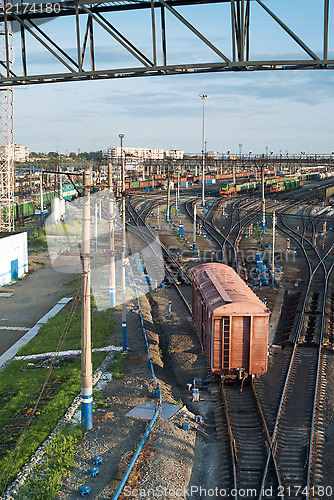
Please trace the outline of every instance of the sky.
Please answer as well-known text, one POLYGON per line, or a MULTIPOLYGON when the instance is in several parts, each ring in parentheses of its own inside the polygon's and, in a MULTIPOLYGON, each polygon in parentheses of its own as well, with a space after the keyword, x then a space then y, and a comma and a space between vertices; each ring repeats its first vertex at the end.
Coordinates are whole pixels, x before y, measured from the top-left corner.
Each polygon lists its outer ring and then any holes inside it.
MULTIPOLYGON (((129 146, 156 147, 199 153, 202 147, 202 102, 198 95, 204 93, 209 96, 205 104, 207 150, 239 152, 240 146, 243 153, 263 153, 267 148, 277 154, 298 154, 302 152, 330 154, 334 149, 334 74, 331 70, 311 71, 214 73, 198 75, 166 76, 82 82, 73 82, 20 87, 14 88, 14 143, 28 145, 31 151, 55 151, 58 143, 60 152, 92 151, 106 148, 119 143, 118 133, 124 133, 124 144, 129 146)), ((252 1, 251 14, 251 57, 254 60, 296 58, 309 58, 256 3, 252 1)), ((318 55, 322 50, 323 2, 318 0, 263 0, 318 55)), ((230 19, 229 4, 207 4, 176 9, 229 57, 231 56, 230 19)), ((194 62, 218 62, 218 56, 200 42, 178 21, 167 14, 168 64, 176 64, 194 62)), ((105 16, 146 54, 151 57, 149 11, 114 12, 105 16)), ((99 28, 95 27, 97 69, 138 66, 138 62, 99 28)), ((43 25, 45 31, 75 58, 75 33, 73 19, 57 19, 43 25)), ((63 70, 37 43, 29 39, 28 67, 37 74, 63 70)), ((330 17, 329 58, 334 59, 334 15, 330 17)), ((14 44, 17 48, 14 68, 20 71, 19 36, 14 34, 14 44)), ((158 38, 158 58, 161 63, 160 42, 158 38)))

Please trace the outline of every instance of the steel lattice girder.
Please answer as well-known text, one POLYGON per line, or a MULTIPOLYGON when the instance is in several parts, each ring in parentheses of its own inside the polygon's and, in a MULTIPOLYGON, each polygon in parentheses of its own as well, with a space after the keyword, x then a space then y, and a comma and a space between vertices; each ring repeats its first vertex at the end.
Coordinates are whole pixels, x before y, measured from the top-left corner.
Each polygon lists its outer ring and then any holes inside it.
MULTIPOLYGON (((318 55, 261 0, 149 0, 122 0, 111 2, 98 3, 86 1, 31 4, 32 0, 29 4, 18 5, 7 4, 0 17, 0 23, 13 21, 15 26, 14 31, 21 32, 21 64, 12 68, 6 59, 0 61, 0 87, 44 83, 150 76, 189 74, 212 72, 329 69, 334 69, 334 60, 328 60, 329 4, 329 0, 324 0, 319 7, 323 16, 323 46, 321 55, 318 55), (266 12, 268 18, 282 29, 299 47, 305 55, 305 59, 252 60, 249 41, 251 4, 255 4, 266 12), (220 48, 206 37, 177 10, 178 6, 194 6, 214 3, 230 4, 231 56, 226 55, 220 48), (213 54, 213 62, 205 62, 177 64, 167 64, 166 19, 166 11, 171 15, 196 37, 213 54), (151 31, 152 55, 145 54, 129 40, 105 17, 108 12, 135 10, 149 9, 151 13, 151 31), (95 63, 98 53, 95 41, 95 29, 98 25, 117 45, 121 46, 135 58, 135 66, 97 69, 95 63), (73 17, 73 34, 76 39, 75 56, 71 56, 66 49, 55 42, 46 32, 43 25, 46 21, 67 16, 73 17), (27 37, 31 37, 53 57, 65 69, 53 73, 37 74, 30 72, 28 63, 34 56, 30 55, 27 37), (157 40, 158 34, 162 42, 161 53, 158 54, 157 40), (157 27, 157 10, 160 14, 161 26, 157 27)), ((16 55, 20 51, 16 48, 16 55)))

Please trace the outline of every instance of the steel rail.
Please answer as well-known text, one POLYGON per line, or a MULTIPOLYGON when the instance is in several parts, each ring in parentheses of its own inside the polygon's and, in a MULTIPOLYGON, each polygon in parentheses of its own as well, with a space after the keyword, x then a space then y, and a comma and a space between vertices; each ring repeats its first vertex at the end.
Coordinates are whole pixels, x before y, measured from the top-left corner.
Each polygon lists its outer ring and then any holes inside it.
MULTIPOLYGON (((314 432, 316 405, 320 373, 321 355, 321 351, 323 336, 325 314, 327 290, 328 290, 328 284, 330 276, 334 267, 334 262, 327 271, 324 261, 321 258, 317 249, 310 241, 304 238, 307 227, 305 223, 303 237, 313 248, 319 260, 319 264, 321 263, 323 267, 325 276, 324 292, 322 310, 322 315, 319 339, 319 346, 317 354, 316 376, 316 380, 314 389, 312 410, 312 414, 310 430, 310 437, 308 449, 306 489, 307 487, 306 500, 309 500, 311 470, 312 450, 314 432)), ((321 217, 314 226, 314 220, 310 218, 310 220, 313 230, 312 232, 314 238, 317 224, 321 221, 321 217)), ((297 233, 290 228, 289 228, 292 232, 297 233)), ((309 263, 310 269, 311 267, 311 263, 309 263)))
MULTIPOLYGON (((312 243, 307 239, 305 235, 307 228, 305 225, 302 237, 299 233, 295 232, 298 237, 302 239, 300 243, 296 237, 292 237, 302 249, 309 266, 310 274, 310 279, 308 289, 305 298, 301 317, 298 328, 298 333, 295 339, 299 339, 304 314, 305 310, 306 302, 313 277, 321 265, 325 268, 324 260, 330 253, 331 249, 327 252, 325 256, 321 257, 317 249, 313 248, 319 260, 318 264, 312 273, 312 266, 305 247, 306 241, 311 247, 313 247, 312 243)), ((264 478, 261 487, 259 499, 262 499, 262 493, 268 469, 269 462, 271 457, 273 458, 275 465, 275 470, 279 473, 273 448, 277 427, 277 419, 276 419, 273 436, 269 442, 270 446, 267 462, 264 474, 264 478)), ((291 370, 295 357, 297 346, 295 341, 295 346, 292 354, 288 371, 286 378, 279 407, 279 416, 281 412, 283 399, 286 392, 287 384, 290 377, 291 370)), ((320 357, 321 349, 321 342, 319 346, 318 356, 320 357)), ((313 440, 313 421, 312 422, 312 433, 310 439, 313 440)), ((299 204, 301 200, 297 200, 293 205, 299 204)), ((286 207, 282 207, 281 211, 286 210, 286 207)), ((318 380, 319 373, 317 369, 317 378, 318 380)), ((317 390, 315 388, 315 395, 317 394, 317 390)), ((315 399, 314 401, 314 409, 315 407, 315 399)), ((318 361, 318 367, 320 362, 318 361)), ((313 415, 313 419, 314 421, 314 413, 313 415)), ((311 446, 311 440, 309 445, 311 446)))
MULTIPOLYGON (((210 230, 209 232, 210 238, 214 240, 220 249, 222 253, 222 257, 224 255, 224 251, 222 243, 219 240, 210 230)), ((198 198, 194 199, 196 200, 189 200, 186 204, 186 210, 191 219, 193 216, 190 211, 189 208, 189 204, 193 205, 196 201, 198 198)), ((198 214, 197 219, 202 221, 202 227, 204 230, 204 222, 201 216, 199 215, 198 214)))
MULTIPOLYGON (((159 244, 164 252, 177 268, 180 273, 183 277, 183 280, 188 284, 192 283, 191 282, 189 278, 186 274, 181 267, 171 255, 170 253, 163 243, 159 240, 159 244)), ((157 205, 158 204, 156 204, 151 207, 150 208, 144 219, 143 219, 142 215, 139 215, 138 220, 140 219, 145 227, 148 228, 154 238, 155 238, 154 235, 149 227, 144 220, 149 214, 157 205)))
POLYGON ((216 225, 214 221, 216 217, 215 214, 210 225, 225 238, 227 242, 231 245, 234 250, 235 256, 235 265, 236 271, 239 275, 238 252, 236 246, 241 233, 245 226, 251 221, 255 219, 260 212, 260 208, 255 210, 254 215, 248 215, 248 214, 243 217, 241 217, 240 211, 243 211, 250 207, 254 204, 257 202, 252 201, 247 203, 243 206, 238 208, 239 221, 233 225, 231 224, 230 228, 226 237, 216 225), (228 239, 232 236, 232 232, 239 226, 238 232, 233 243, 228 239), (246 222, 242 224, 245 220, 246 222))
POLYGON ((230 421, 230 417, 228 413, 228 404, 224 385, 222 382, 221 387, 221 392, 224 405, 225 414, 228 432, 230 447, 232 463, 233 479, 233 487, 236 492, 238 491, 237 470, 237 461, 235 449, 235 441, 233 435, 232 426, 230 421))
POLYGON ((326 303, 326 298, 328 289, 328 285, 329 279, 334 267, 334 262, 327 272, 324 291, 324 295, 322 313, 322 317, 320 335, 318 354, 317 358, 316 381, 314 391, 313 403, 312 412, 311 429, 309 446, 308 451, 307 477, 307 481, 306 485, 307 489, 307 495, 305 500, 309 499, 311 468, 312 452, 314 432, 315 419, 316 409, 317 397, 319 382, 320 373, 321 357, 321 349, 322 345, 324 324, 326 303))
MULTIPOLYGON (((309 280, 298 325, 292 352, 286 377, 282 392, 272 435, 272 444, 274 445, 281 415, 284 403, 286 399, 287 389, 295 360, 299 339, 304 317, 306 306, 306 304, 313 278, 321 265, 324 265, 324 261, 334 248, 334 242, 322 258, 320 256, 320 261, 313 270, 305 249, 302 243, 298 241, 298 239, 290 234, 300 247, 301 247, 309 266, 310 273, 309 280)), ((268 455, 259 497, 258 500, 261 500, 263 496, 263 491, 268 470, 270 459, 272 455, 272 448, 268 451, 268 455)), ((287 234, 287 230, 279 229, 287 234)), ((319 350, 321 350, 321 344, 319 344, 319 350)), ((291 233, 296 233, 293 229, 291 233)))
MULTIPOLYGON (((136 213, 137 217, 137 220, 136 225, 138 225, 138 220, 141 220, 144 226, 149 229, 150 233, 151 233, 153 238, 155 238, 155 237, 151 230, 147 225, 145 219, 146 221, 147 216, 159 205, 159 202, 155 202, 155 204, 150 207, 146 207, 141 213, 141 214, 136 213), (147 212, 148 213, 144 216, 145 212, 147 212)), ((183 278, 186 283, 190 284, 190 280, 180 266, 171 255, 170 253, 160 240, 159 243, 161 247, 171 261, 172 261, 179 271, 183 278)), ((132 205, 132 209, 134 208, 132 205)))
MULTIPOLYGON (((237 462, 237 458, 235 448, 235 439, 234 439, 232 426, 229 415, 228 410, 229 407, 225 392, 224 383, 221 387, 222 391, 222 396, 224 404, 230 447, 232 464, 233 476, 233 486, 236 493, 236 500, 241 496, 238 493, 238 485, 237 462)), ((263 429, 266 436, 266 442, 268 443, 268 447, 272 450, 272 444, 271 439, 268 428, 262 408, 260 402, 256 393, 253 383, 251 390, 252 390, 256 404, 257 409, 260 416, 261 421, 261 425, 263 429)), ((277 481, 279 487, 282 487, 282 485, 277 462, 275 457, 273 457, 274 464, 277 481)), ((193 205, 197 200, 189 200, 186 207, 188 214, 191 216, 189 205, 193 205)), ((210 212, 217 205, 213 204, 210 208, 210 212)), ((211 234, 211 238, 212 237, 221 245, 219 241, 211 234)), ((204 223, 206 218, 199 217, 204 223)), ((239 221, 235 226, 236 226, 241 222, 239 221)), ((231 246, 232 244, 230 241, 229 243, 231 246)), ((207 216, 209 212, 205 215, 207 216)), ((240 220, 244 220, 246 217, 245 218, 240 220)))
POLYGON ((276 477, 278 481, 278 486, 282 488, 282 484, 279 470, 276 458, 274 454, 273 446, 272 445, 272 441, 268 427, 263 410, 261 404, 259 397, 256 391, 256 386, 255 388, 254 380, 252 380, 252 387, 254 395, 262 420, 266 435, 269 448, 271 451, 275 469, 276 475, 276 477))
MULTIPOLYGON (((233 425, 229 413, 230 412, 229 405, 226 394, 226 388, 222 382, 222 394, 224 403, 226 418, 229 424, 228 428, 229 438, 231 445, 231 453, 233 464, 235 460, 236 477, 235 482, 236 499, 243 498, 239 492, 244 490, 244 486, 240 484, 240 479, 238 476, 238 469, 237 465, 238 461, 236 449, 236 439, 234 438, 233 425)), ((249 391, 254 400, 254 405, 253 409, 256 414, 264 436, 263 441, 265 445, 265 449, 270 449, 273 454, 273 452, 273 445, 263 410, 253 382, 246 388, 244 387, 242 392, 249 391)), ((275 471, 275 479, 277 482, 277 486, 282 489, 282 483, 278 466, 276 459, 273 455, 273 459, 275 471)), ((245 441, 239 445, 242 454, 242 446, 245 444, 250 445, 249 441, 245 441)), ((240 441, 240 432, 236 431, 240 441)), ((252 487, 255 488, 256 484, 252 487)))
MULTIPOLYGON (((183 301, 189 313, 192 314, 192 308, 183 294, 176 281, 174 277, 164 262, 163 263, 165 270, 173 283, 175 287, 183 301)), ((167 251, 167 253, 170 257, 170 259, 174 262, 177 267, 181 269, 180 267, 175 260, 171 257, 169 253, 167 251)), ((143 224, 149 229, 147 225, 144 220, 140 217, 139 217, 142 221, 143 224)), ((147 242, 145 235, 140 236, 148 243, 147 242)), ((163 249, 164 247, 160 241, 159 240, 159 244, 160 244, 163 249)), ((133 207, 130 205, 132 210, 135 211, 133 207)), ((160 258, 160 257, 156 254, 157 258, 161 259, 160 258)), ((131 218, 131 214, 128 210, 128 212, 131 218)), ((189 278, 187 278, 188 280, 189 282, 189 278)), ((152 236, 154 237, 153 233, 152 236)), ((153 211, 153 206, 152 209, 153 211)), ((155 254, 154 250, 153 251, 155 254)))
MULTIPOLYGON (((274 435, 273 434, 273 438, 268 440, 269 446, 269 454, 268 456, 270 461, 270 457, 272 457, 274 462, 276 475, 278 480, 279 485, 281 485, 281 481, 278 466, 276 460, 276 459, 273 448, 274 439, 274 435)), ((299 241, 295 238, 294 238, 299 245, 302 246, 306 259, 309 260, 305 248, 303 248, 302 244, 298 242, 299 241)), ((317 267, 314 271, 315 272, 319 267, 322 262, 322 260, 318 252, 317 255, 320 261, 317 267)), ((265 478, 264 476, 264 479, 261 486, 260 497, 258 498, 262 498, 262 494, 265 478)), ((268 459, 267 462, 265 472, 265 477, 266 476, 268 468, 269 463, 268 459)), ((303 236, 302 234, 302 242, 304 241, 303 240, 308 241, 305 237, 305 230, 303 236)), ((306 295, 305 299, 303 311, 303 316, 304 314, 305 306, 307 297, 306 295)), ((300 330, 302 322, 302 318, 299 326, 299 330, 298 337, 299 337, 300 330)), ((280 210, 286 210, 286 207, 284 207, 280 210)), ((241 222, 239 221, 235 226, 237 226, 241 222)), ((310 268, 310 272, 312 271, 311 266, 309 263, 310 268)), ((289 371, 288 370, 287 380, 289 375, 289 371)), ((299 199, 295 204, 299 203, 299 199)), ((188 210, 187 210, 189 214, 190 216, 190 211, 188 210)), ((313 245, 310 243, 309 241, 310 245, 313 245)), ((317 253, 317 249, 315 249, 316 251, 317 253)), ((300 237, 299 233, 298 236, 300 237)), ((291 367, 291 362, 290 365, 291 367)), ((232 454, 233 456, 233 451, 232 454)))

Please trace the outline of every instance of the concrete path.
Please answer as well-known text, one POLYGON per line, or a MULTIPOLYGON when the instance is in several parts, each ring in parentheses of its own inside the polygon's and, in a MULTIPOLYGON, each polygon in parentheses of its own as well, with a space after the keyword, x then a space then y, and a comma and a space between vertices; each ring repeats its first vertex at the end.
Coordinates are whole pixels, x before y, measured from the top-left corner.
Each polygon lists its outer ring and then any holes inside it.
POLYGON ((72 296, 71 298, 65 297, 60 299, 58 303, 47 313, 24 335, 19 339, 3 353, 0 357, 0 367, 6 363, 9 360, 13 358, 21 347, 27 344, 30 340, 36 336, 41 326, 46 323, 48 319, 56 315, 66 304, 72 300, 72 296))
POLYGON ((9 297, 0 295, 0 356, 5 352, 14 344, 47 313, 48 313, 69 290, 66 284, 70 279, 75 277, 76 275, 65 274, 57 272, 51 266, 39 270, 32 273, 8 288, 2 288, 3 291, 11 291, 15 293, 9 297))

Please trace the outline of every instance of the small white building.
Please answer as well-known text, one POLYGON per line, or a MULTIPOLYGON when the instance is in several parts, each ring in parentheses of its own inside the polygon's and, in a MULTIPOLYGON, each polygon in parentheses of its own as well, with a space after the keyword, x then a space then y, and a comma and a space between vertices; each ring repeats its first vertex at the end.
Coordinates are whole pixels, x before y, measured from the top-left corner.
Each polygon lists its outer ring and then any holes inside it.
POLYGON ((2 286, 24 275, 25 272, 28 272, 28 259, 27 236, 27 232, 9 232, 11 233, 2 232, 0 235, 0 285, 2 286))

